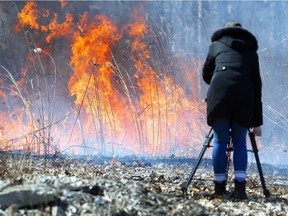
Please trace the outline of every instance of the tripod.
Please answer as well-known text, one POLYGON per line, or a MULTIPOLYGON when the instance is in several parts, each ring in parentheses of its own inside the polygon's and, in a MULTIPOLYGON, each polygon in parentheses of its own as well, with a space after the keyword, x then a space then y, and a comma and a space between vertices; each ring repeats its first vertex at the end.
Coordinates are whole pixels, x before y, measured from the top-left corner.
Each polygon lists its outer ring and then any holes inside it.
MULTIPOLYGON (((182 189, 183 194, 187 193, 187 190, 189 185, 193 179, 193 178, 200 163, 207 149, 207 148, 212 147, 210 144, 213 137, 212 128, 210 128, 209 133, 206 135, 203 147, 190 174, 187 180, 183 184, 181 189, 182 189)), ((255 138, 255 134, 253 133, 249 130, 248 132, 253 152, 255 157, 258 170, 262 187, 264 196, 267 198, 270 196, 270 193, 266 186, 262 169, 258 153, 258 150, 255 138)), ((231 141, 231 137, 230 135, 227 150, 227 160, 226 178, 228 174, 229 163, 231 151, 233 151, 233 145, 231 141)))

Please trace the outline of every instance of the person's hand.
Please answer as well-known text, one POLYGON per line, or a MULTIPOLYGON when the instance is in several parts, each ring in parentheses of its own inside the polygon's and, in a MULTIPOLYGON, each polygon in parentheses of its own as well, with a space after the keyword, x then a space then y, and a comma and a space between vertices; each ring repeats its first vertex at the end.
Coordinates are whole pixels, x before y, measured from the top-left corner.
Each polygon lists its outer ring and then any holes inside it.
POLYGON ((262 130, 260 126, 258 127, 256 127, 252 128, 252 133, 253 133, 257 136, 261 136, 262 134, 262 130))

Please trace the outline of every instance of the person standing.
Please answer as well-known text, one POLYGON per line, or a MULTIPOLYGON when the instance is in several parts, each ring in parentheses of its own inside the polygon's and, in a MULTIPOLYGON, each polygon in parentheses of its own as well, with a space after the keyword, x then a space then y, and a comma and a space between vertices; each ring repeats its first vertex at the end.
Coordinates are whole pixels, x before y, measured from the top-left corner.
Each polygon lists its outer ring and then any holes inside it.
POLYGON ((203 79, 209 86, 206 99, 207 105, 207 124, 212 127, 214 136, 212 156, 213 167, 214 173, 215 195, 226 195, 226 167, 227 165, 226 152, 229 136, 231 136, 233 147, 233 154, 234 176, 235 188, 233 194, 234 199, 247 199, 246 188, 247 151, 246 140, 248 128, 256 135, 260 137, 262 132, 261 127, 263 123, 262 104, 262 84, 260 74, 258 54, 257 55, 258 43, 256 37, 250 32, 242 27, 239 22, 227 22, 224 27, 214 32, 211 38, 211 44, 203 67, 202 74, 203 79))

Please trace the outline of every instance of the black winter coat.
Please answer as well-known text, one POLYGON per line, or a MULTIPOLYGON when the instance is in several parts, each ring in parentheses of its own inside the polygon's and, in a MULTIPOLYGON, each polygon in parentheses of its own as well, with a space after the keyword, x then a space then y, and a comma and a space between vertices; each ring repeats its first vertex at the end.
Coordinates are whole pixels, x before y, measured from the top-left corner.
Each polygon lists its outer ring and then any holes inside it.
POLYGON ((255 36, 245 29, 241 27, 231 27, 220 29, 213 34, 211 38, 212 44, 210 45, 207 57, 203 67, 202 77, 207 84, 210 84, 207 95, 207 123, 211 126, 215 117, 228 118, 239 123, 245 127, 255 127, 263 124, 262 110, 261 91, 262 86, 259 68, 258 53, 257 55, 258 44, 255 36))

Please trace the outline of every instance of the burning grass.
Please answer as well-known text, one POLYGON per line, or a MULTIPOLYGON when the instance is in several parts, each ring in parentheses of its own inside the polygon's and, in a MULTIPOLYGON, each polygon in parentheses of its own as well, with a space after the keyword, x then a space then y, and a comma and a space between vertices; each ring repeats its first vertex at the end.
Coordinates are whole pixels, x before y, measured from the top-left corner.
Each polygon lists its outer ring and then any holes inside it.
MULTIPOLYGON (((221 199, 211 196, 213 189, 212 174, 210 165, 196 172, 195 179, 189 188, 187 196, 182 196, 181 185, 186 179, 192 167, 192 160, 178 158, 195 156, 202 146, 204 134, 207 129, 205 119, 205 104, 201 99, 201 88, 199 75, 201 60, 188 58, 185 54, 176 51, 173 39, 169 37, 166 27, 171 25, 162 18, 166 30, 151 25, 158 20, 149 20, 142 3, 133 3, 125 20, 120 21, 113 15, 103 13, 107 7, 102 3, 81 2, 82 11, 79 15, 77 2, 60 1, 61 7, 54 8, 52 4, 37 2, 18 3, 14 3, 4 15, 0 22, 4 39, 0 46, 15 56, 15 61, 3 56, 4 61, 0 65, 0 85, 1 112, 0 143, 1 147, 0 176, 0 196, 1 214, 6 215, 176 215, 207 215, 212 214, 247 215, 258 214, 283 215, 287 214, 287 175, 272 166, 264 167, 271 171, 266 178, 268 187, 278 197, 275 203, 266 202, 263 196, 255 167, 251 164, 248 188, 249 200, 235 203, 228 199, 221 199), (121 158, 104 158, 103 155, 128 155, 132 154, 145 155, 177 155, 177 157, 148 160, 135 157, 121 158), (74 156, 62 156, 67 153, 77 154, 102 155, 81 158, 74 156), (19 18, 13 25, 15 29, 8 27, 6 23, 12 16, 19 18), (20 46, 24 49, 18 49, 10 38, 18 38, 20 46), (19 68, 14 67, 16 61, 19 68)), ((232 190, 232 179, 228 187, 232 190)), ((270 157, 272 151, 266 150, 270 157)))
MULTIPOLYGON (((121 24, 117 24, 118 20, 105 14, 91 13, 87 12, 90 3, 86 1, 87 10, 79 14, 67 13, 64 19, 60 14, 78 5, 74 2, 65 3, 57 2, 61 7, 57 13, 51 5, 38 2, 27 2, 22 4, 15 3, 13 7, 17 14, 6 15, 18 17, 11 31, 24 45, 25 49, 16 52, 21 66, 16 70, 9 65, 7 67, 0 64, 0 100, 5 106, 1 112, 0 120, 4 123, 1 129, 0 141, 2 150, 24 150, 33 151, 38 154, 51 154, 56 151, 63 153, 86 153, 74 146, 81 145, 88 147, 96 154, 120 154, 125 151, 129 151, 135 154, 158 155, 170 154, 185 155, 193 154, 189 149, 196 149, 191 147, 191 140, 195 143, 199 140, 205 127, 205 103, 199 100, 200 89, 198 82, 198 71, 201 61, 196 59, 192 60, 182 54, 177 57, 170 51, 159 59, 154 50, 161 52, 165 49, 169 50, 168 45, 162 46, 159 32, 152 28, 145 17, 142 3, 133 9, 131 16, 121 24), (60 42, 61 48, 57 47, 60 42)), ((3 29, 9 29, 3 20, 3 29)))
MULTIPOLYGON (((200 73, 203 60, 176 50, 166 31, 155 24, 157 20, 149 20, 145 11, 145 4, 135 3, 125 19, 120 21, 106 11, 105 2, 99 3, 101 10, 90 2, 84 2, 81 11, 77 9, 80 3, 59 1, 57 10, 48 2, 3 3, 3 7, 11 9, 11 13, 4 13, 0 23, 3 30, 3 43, 11 53, 15 54, 15 59, 8 59, 5 55, 0 65, 0 103, 2 104, 0 112, 0 140, 1 150, 21 150, 46 155, 58 153, 115 155, 139 154, 144 155, 160 155, 195 156, 207 130, 205 111, 206 107, 202 100, 204 87, 200 81, 200 73), (12 42, 12 34, 18 46, 24 48, 20 50, 12 42), (15 61, 19 67, 15 68, 15 61)), ((259 148, 269 155, 273 152, 279 160, 286 157, 286 145, 284 141, 278 142, 279 136, 273 136, 273 142, 265 141, 269 145, 264 145, 259 139, 259 148)), ((164 26, 170 26, 163 17, 164 26)), ((121 5, 125 8, 125 2, 121 5)))

